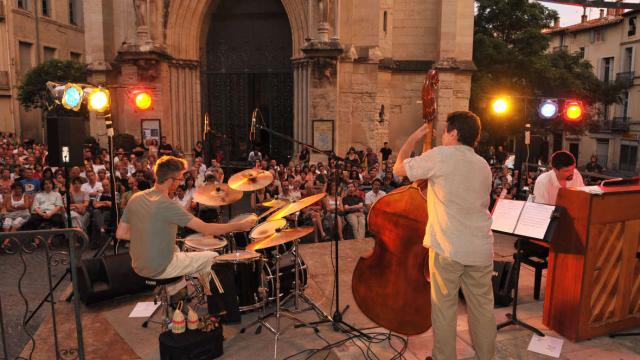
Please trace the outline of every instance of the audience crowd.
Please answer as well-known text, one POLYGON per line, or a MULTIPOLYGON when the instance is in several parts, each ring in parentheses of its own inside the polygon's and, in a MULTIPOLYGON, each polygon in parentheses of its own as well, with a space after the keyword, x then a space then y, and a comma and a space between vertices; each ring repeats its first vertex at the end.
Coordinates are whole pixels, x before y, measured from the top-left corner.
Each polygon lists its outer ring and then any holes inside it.
MULTIPOLYGON (((343 157, 333 156, 324 161, 311 161, 310 150, 304 147, 286 163, 279 162, 255 148, 248 155, 247 166, 271 172, 275 180, 266 188, 253 192, 251 198, 252 211, 259 213, 267 209, 259 204, 274 199, 293 201, 322 192, 329 194, 323 200, 304 209, 290 219, 300 225, 315 226, 315 241, 327 240, 336 236, 340 238, 364 238, 367 233, 366 217, 372 205, 378 199, 398 187, 411 183, 406 177, 399 178, 393 174, 392 150, 386 141, 383 147, 376 152, 370 147, 359 151, 352 146, 343 157)), ((65 226, 67 222, 66 209, 66 183, 70 182, 69 193, 72 226, 83 229, 89 236, 92 248, 98 247, 107 237, 114 226, 111 216, 112 199, 109 178, 109 154, 97 145, 84 147, 84 167, 72 167, 66 176, 64 169, 47 166, 47 147, 41 144, 23 143, 10 133, 0 133, 0 199, 3 203, 0 218, 4 231, 30 230, 65 226)), ((166 137, 162 137, 159 143, 153 139, 144 143, 136 137, 134 147, 128 150, 117 148, 114 155, 114 173, 116 180, 116 205, 122 212, 133 194, 150 188, 154 185, 153 167, 158 157, 165 155, 184 157, 182 150, 168 143, 166 137)), ((483 156, 491 166, 493 175, 493 189, 491 193, 491 206, 500 198, 525 200, 532 191, 537 176, 547 170, 543 163, 533 167, 523 176, 507 165, 510 156, 499 145, 496 149, 490 146, 483 156)), ((203 144, 199 141, 193 149, 194 157, 182 183, 171 197, 189 211, 208 221, 215 221, 220 215, 219 209, 200 206, 193 200, 194 190, 208 182, 225 182, 228 176, 215 158, 207 165, 203 159, 203 144)), ((13 251, 6 241, 1 247, 7 252, 13 251)))

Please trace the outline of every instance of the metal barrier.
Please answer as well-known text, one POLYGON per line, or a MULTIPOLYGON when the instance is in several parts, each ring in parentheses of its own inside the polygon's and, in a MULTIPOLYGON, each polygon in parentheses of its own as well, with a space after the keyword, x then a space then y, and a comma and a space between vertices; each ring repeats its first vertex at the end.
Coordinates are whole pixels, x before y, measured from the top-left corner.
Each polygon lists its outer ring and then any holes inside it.
MULTIPOLYGON (((19 276, 17 290, 25 305, 25 311, 21 322, 22 330, 28 337, 26 348, 31 344, 30 350, 27 357, 17 356, 16 359, 32 359, 36 346, 35 334, 30 331, 27 325, 33 316, 46 302, 50 302, 50 306, 55 354, 47 355, 47 358, 56 359, 85 359, 79 296, 77 284, 78 280, 77 269, 81 255, 88 242, 87 235, 81 230, 74 228, 68 229, 59 229, 13 232, 9 233, 0 233, 0 245, 8 238, 9 244, 16 254, 4 256, 18 256, 22 265, 22 269, 14 269, 19 276), (56 305, 53 294, 55 289, 70 272, 73 290, 73 308, 77 340, 77 347, 60 348, 58 337, 58 325, 56 321, 56 305), (27 297, 23 291, 23 281, 28 271, 26 257, 34 251, 33 242, 38 240, 44 247, 46 272, 48 276, 48 292, 40 304, 31 310, 27 297), (63 238, 68 246, 63 251, 49 249, 48 244, 59 238, 63 238), (52 267, 67 266, 66 271, 55 284, 52 278, 52 267)), ((2 305, 2 296, 0 293, 0 338, 2 342, 3 359, 8 359, 6 326, 4 321, 2 305)))

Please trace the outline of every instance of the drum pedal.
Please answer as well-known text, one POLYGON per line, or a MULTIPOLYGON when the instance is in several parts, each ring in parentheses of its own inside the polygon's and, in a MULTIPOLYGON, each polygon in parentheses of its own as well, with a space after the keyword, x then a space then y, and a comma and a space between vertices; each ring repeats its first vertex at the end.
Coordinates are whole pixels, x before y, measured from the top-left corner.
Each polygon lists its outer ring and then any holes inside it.
POLYGON ((262 325, 258 325, 260 326, 257 326, 254 334, 257 335, 259 335, 261 333, 262 329, 262 325))

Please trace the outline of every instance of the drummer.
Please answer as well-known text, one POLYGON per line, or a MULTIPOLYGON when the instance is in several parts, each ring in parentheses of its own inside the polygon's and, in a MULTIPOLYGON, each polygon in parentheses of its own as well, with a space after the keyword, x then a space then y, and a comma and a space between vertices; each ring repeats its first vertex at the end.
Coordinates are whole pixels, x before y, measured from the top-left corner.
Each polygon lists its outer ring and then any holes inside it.
MULTIPOLYGON (((216 253, 207 251, 199 252, 178 252, 175 243, 177 226, 185 226, 205 235, 219 235, 235 231, 249 231, 255 224, 255 218, 248 218, 234 223, 206 223, 195 217, 174 201, 169 198, 169 193, 174 191, 183 180, 183 175, 188 168, 185 160, 169 156, 163 156, 157 162, 154 168, 156 183, 153 188, 133 194, 125 210, 116 233, 117 238, 124 240, 131 240, 130 251, 133 268, 138 275, 149 278, 161 279, 208 272, 211 268, 216 253)), ((169 291, 172 295, 185 285, 183 280, 179 283, 171 286, 169 291)))

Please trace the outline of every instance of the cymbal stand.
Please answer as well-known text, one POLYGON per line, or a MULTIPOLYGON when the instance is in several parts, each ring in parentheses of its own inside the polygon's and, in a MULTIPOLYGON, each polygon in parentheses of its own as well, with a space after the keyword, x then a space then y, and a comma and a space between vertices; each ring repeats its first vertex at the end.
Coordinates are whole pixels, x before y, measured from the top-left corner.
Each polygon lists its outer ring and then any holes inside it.
MULTIPOLYGON (((286 297, 282 302, 285 303, 292 298, 293 300, 293 309, 284 309, 287 311, 296 314, 308 311, 309 310, 314 310, 319 318, 325 320, 329 319, 329 315, 320 309, 303 291, 301 277, 302 270, 300 261, 298 245, 300 240, 297 238, 294 242, 292 250, 294 252, 295 272, 295 282, 294 291, 286 297), (309 307, 300 310, 300 301, 304 301, 309 307)), ((298 324, 294 327, 301 327, 306 325, 298 324)))
POLYGON ((277 359, 277 347, 279 338, 286 330, 280 328, 280 317, 286 317, 304 326, 315 327, 306 323, 299 319, 295 316, 281 309, 280 290, 280 254, 276 253, 275 258, 276 272, 275 277, 276 281, 275 288, 276 306, 275 311, 267 315, 260 316, 254 321, 240 330, 240 333, 244 333, 246 329, 258 324, 259 324, 255 331, 257 335, 263 325, 266 328, 275 336, 274 351, 274 359, 277 359), (275 327, 272 326, 265 320, 272 316, 275 316, 275 327))

